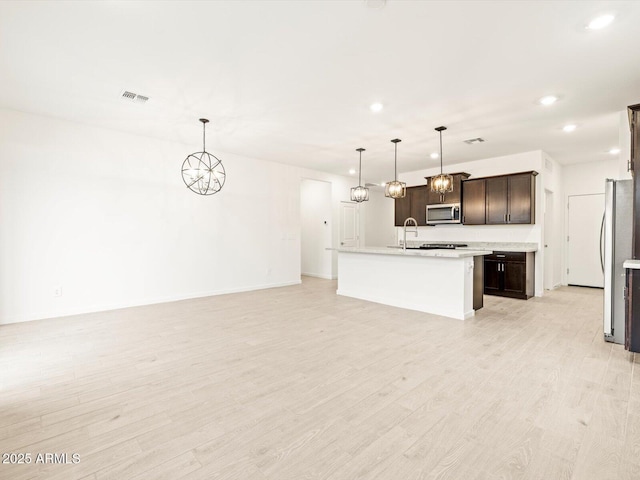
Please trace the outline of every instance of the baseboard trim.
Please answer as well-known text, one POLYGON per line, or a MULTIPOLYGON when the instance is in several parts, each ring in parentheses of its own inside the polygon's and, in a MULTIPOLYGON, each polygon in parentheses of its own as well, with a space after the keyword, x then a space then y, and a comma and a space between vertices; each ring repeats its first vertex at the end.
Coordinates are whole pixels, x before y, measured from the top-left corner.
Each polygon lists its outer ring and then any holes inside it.
POLYGON ((300 280, 295 281, 255 285, 251 286, 216 290, 191 294, 168 296, 130 302, 96 305, 66 310, 55 314, 41 312, 23 316, 18 316, 0 320, 0 325, 5 325, 32 321, 47 320, 71 316, 109 311, 142 306, 152 305, 199 298, 266 289, 284 287, 302 284, 300 280))
POLYGON ((319 274, 312 273, 308 273, 302 272, 301 274, 302 276, 306 276, 324 279, 331 280, 335 278, 331 275, 319 274))

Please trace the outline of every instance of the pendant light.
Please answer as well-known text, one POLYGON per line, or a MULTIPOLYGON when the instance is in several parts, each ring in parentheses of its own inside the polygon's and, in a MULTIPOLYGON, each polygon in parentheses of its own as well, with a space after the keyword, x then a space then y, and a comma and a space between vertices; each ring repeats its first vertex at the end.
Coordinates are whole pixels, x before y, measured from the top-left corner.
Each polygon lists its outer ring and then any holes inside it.
POLYGON ((203 125, 203 148, 202 152, 193 153, 187 156, 182 165, 182 178, 186 186, 192 191, 200 195, 211 195, 220 191, 225 183, 226 176, 224 167, 219 159, 206 151, 205 144, 205 128, 209 120, 204 118, 198 119, 203 125))
POLYGON ((351 188, 350 193, 350 200, 359 203, 369 200, 369 189, 362 186, 361 183, 361 162, 362 152, 366 150, 363 148, 359 148, 355 150, 358 151, 360 155, 359 168, 359 177, 358 186, 351 188))
POLYGON ((431 177, 430 182, 431 191, 434 192, 440 193, 441 201, 444 199, 444 193, 452 192, 454 187, 453 182, 453 178, 451 175, 443 173, 443 166, 442 143, 442 131, 446 130, 446 127, 441 126, 434 129, 439 132, 440 138, 440 158, 441 174, 431 177))
POLYGON ((399 139, 394 139, 390 141, 395 145, 394 172, 394 180, 386 184, 385 189, 385 196, 391 198, 404 198, 406 195, 406 183, 398 181, 397 176, 397 144, 402 141, 399 139))

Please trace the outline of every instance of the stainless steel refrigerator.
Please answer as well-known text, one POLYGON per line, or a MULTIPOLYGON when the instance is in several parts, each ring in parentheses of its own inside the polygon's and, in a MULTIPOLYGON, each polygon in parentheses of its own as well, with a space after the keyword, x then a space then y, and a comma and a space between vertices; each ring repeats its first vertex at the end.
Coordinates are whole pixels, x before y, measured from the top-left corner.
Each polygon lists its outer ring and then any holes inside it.
POLYGON ((615 180, 607 179, 605 183, 605 211, 602 223, 601 236, 601 263, 604 275, 604 340, 624 345, 625 326, 625 301, 624 297, 625 283, 625 270, 622 265, 624 261, 632 258, 633 184, 633 180, 615 180))

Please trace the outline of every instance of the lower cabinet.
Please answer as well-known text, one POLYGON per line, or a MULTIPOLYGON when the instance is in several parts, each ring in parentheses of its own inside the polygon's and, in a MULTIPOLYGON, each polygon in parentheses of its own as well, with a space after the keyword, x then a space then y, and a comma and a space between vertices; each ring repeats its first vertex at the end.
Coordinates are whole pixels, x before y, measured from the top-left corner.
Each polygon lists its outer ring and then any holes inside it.
POLYGON ((631 352, 640 352, 640 325, 634 322, 633 313, 640 311, 640 270, 636 269, 626 269, 626 276, 625 303, 625 349, 631 352))
POLYGON ((534 295, 534 273, 535 269, 534 262, 534 252, 495 252, 484 257, 484 294, 501 296, 524 299, 528 299, 534 295))

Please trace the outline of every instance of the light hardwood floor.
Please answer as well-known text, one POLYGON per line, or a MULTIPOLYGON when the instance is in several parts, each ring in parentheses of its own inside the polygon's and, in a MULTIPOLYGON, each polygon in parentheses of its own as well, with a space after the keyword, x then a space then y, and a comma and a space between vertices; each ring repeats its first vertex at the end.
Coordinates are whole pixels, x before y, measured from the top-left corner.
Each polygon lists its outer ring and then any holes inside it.
POLYGON ((176 480, 181 479, 295 480, 306 479, 349 480, 486 479, 595 480, 640 478, 640 360, 619 346, 603 343, 601 328, 602 290, 564 288, 527 301, 485 297, 485 306, 473 319, 463 322, 337 296, 335 282, 304 277, 302 285, 0 327, 0 452, 80 453, 80 464, 0 465, 0 479, 176 480))

